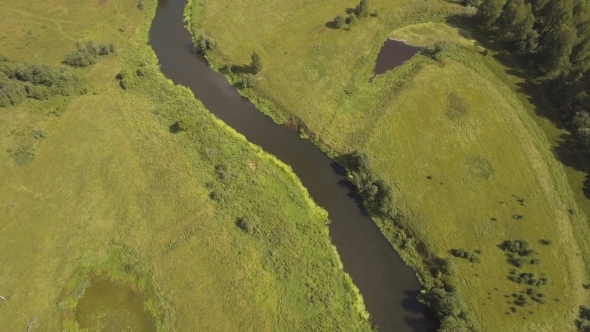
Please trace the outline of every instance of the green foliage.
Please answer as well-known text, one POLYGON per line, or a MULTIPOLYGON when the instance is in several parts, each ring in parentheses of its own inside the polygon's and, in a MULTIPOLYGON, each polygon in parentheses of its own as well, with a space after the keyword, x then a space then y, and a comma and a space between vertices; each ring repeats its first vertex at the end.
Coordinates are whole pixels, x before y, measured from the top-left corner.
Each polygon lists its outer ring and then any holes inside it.
POLYGON ((521 239, 517 240, 507 240, 503 242, 500 246, 501 249, 506 252, 517 254, 524 257, 529 256, 535 253, 533 249, 531 248, 529 243, 524 240, 521 239))
POLYGON ((247 73, 248 74, 245 74, 241 75, 241 82, 240 84, 242 88, 251 88, 255 86, 257 81, 255 76, 247 73))
POLYGON ((41 100, 45 100, 57 95, 67 96, 77 94, 84 91, 82 80, 78 74, 67 68, 63 67, 54 68, 44 65, 29 63, 23 63, 25 64, 0 62, 0 107, 4 107, 12 105, 17 105, 27 98, 31 98, 41 100))
POLYGON ((433 45, 423 49, 422 53, 436 61, 441 61, 443 57, 444 57, 450 48, 450 44, 444 41, 441 41, 437 42, 433 45))
POLYGON ((63 61, 64 64, 74 67, 84 67, 92 65, 99 61, 99 57, 111 55, 117 52, 116 44, 109 42, 97 42, 93 40, 90 40, 85 43, 79 42, 76 43, 76 51, 73 51, 66 55, 63 61))
POLYGON ((189 115, 182 115, 178 121, 177 124, 178 130, 183 131, 192 131, 196 130, 197 124, 195 119, 189 115))
POLYGON ((357 5, 355 9, 355 13, 357 17, 361 18, 366 17, 368 17, 370 13, 369 10, 369 1, 367 0, 361 0, 357 5))
POLYGON ((4 72, 0 72, 0 107, 5 107, 13 105, 18 105, 27 98, 27 92, 24 85, 20 82, 16 80, 9 79, 4 72))
POLYGON ((481 260, 476 252, 472 252, 461 248, 457 249, 451 249, 450 253, 451 253, 452 256, 459 258, 467 259, 469 262, 474 263, 479 263, 482 261, 481 260))
POLYGON ((333 21, 335 27, 339 29, 344 27, 345 23, 345 19, 343 15, 339 14, 340 15, 337 15, 333 21))
POLYGON ((262 69, 262 61, 258 53, 254 52, 251 55, 251 62, 250 67, 252 71, 254 74, 258 74, 262 69))
POLYGON ((137 4, 137 8, 141 10, 143 10, 145 7, 145 0, 139 0, 137 4))
POLYGON ((32 160, 35 156, 35 151, 34 147, 30 144, 24 144, 15 149, 8 149, 7 151, 10 157, 14 160, 17 165, 21 166, 26 164, 32 160))
POLYGON ((456 292, 450 292, 442 288, 434 287, 420 294, 420 299, 435 311, 437 317, 441 323, 441 327, 439 331, 451 332, 462 331, 474 331, 473 321, 474 319, 465 302, 460 298, 456 292))
POLYGON ((207 52, 212 51, 216 48, 217 44, 215 39, 205 31, 202 29, 199 33, 195 43, 195 47, 197 51, 203 54, 207 54, 207 52))
POLYGON ((354 151, 352 154, 345 156, 345 161, 350 170, 354 172, 358 172, 365 173, 369 171, 371 167, 371 163, 369 157, 366 153, 358 151, 354 151))
POLYGON ((246 233, 251 235, 256 233, 258 228, 257 223, 252 220, 248 218, 242 217, 244 218, 239 218, 236 223, 239 228, 246 233))

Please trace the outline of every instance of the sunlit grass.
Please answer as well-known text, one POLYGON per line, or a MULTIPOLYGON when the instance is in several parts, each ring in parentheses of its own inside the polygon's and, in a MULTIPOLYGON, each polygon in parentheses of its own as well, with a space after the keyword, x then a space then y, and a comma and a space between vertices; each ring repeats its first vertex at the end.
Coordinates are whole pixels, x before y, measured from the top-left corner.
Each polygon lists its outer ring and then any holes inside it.
POLYGON ((57 1, 3 1, 0 13, 0 30, 18 32, 0 36, 0 49, 13 61, 34 61, 57 65, 74 47, 74 37, 117 42, 120 53, 80 71, 86 78, 88 94, 45 101, 28 100, 19 106, 0 109, 0 267, 0 294, 7 299, 0 303, 0 331, 25 331, 29 319, 37 317, 40 331, 76 331, 73 311, 83 284, 95 274, 106 275, 148 294, 147 307, 155 314, 158 331, 201 331, 367 330, 364 308, 328 239, 326 212, 315 206, 289 168, 261 151, 211 116, 186 88, 175 87, 160 74, 155 56, 147 44, 147 31, 156 3, 151 1, 144 11, 138 9, 136 0, 87 2, 57 1), (20 166, 4 151, 29 143, 34 149, 34 157, 20 166), (183 115, 196 120, 195 131, 172 134, 169 127, 183 115), (123 69, 133 74, 141 67, 143 76, 133 76, 126 91, 120 88, 115 77, 123 69), (249 235, 235 225, 239 218, 250 218, 258 230, 249 235), (229 177, 221 180, 215 168, 222 164, 232 169, 229 177), (42 130, 47 136, 39 140, 33 137, 34 130, 42 130), (32 30, 33 40, 23 36, 20 31, 32 30))
MULTIPOLYGON (((266 6, 251 0, 235 6, 223 1, 195 3, 191 25, 194 30, 204 29, 218 41, 218 49, 207 55, 214 67, 221 69, 225 63, 247 64, 249 54, 254 51, 262 55, 264 65, 255 88, 242 92, 279 122, 296 116, 304 123, 314 141, 327 152, 336 156, 358 150, 366 152, 374 162, 374 172, 396 188, 398 208, 409 218, 401 224, 438 257, 450 257, 449 249, 481 250, 481 263, 475 265, 454 257, 459 272, 451 279, 472 309, 483 331, 574 331, 578 307, 587 301, 589 295, 581 286, 588 281, 585 261, 590 257, 588 250, 587 200, 582 196, 578 173, 572 178, 572 168, 565 168, 555 157, 539 118, 535 118, 534 105, 519 91, 507 69, 475 41, 473 32, 442 23, 458 8, 452 4, 434 1, 393 2, 372 1, 370 5, 379 10, 379 17, 363 19, 351 29, 331 29, 324 24, 355 3, 297 1, 266 6), (511 266, 497 245, 506 239, 525 238, 538 252, 542 264, 524 266, 519 272, 545 273, 552 283, 539 289, 548 299, 546 303, 518 309, 518 314, 511 313, 513 295, 527 288, 507 279, 511 266), (369 83, 378 49, 387 37, 407 40, 410 44, 424 46, 443 40, 455 45, 441 63, 420 55, 369 83), (543 238, 554 239, 551 247, 537 244, 543 238)), ((384 232, 398 249, 397 230, 391 223, 377 221, 384 232)), ((428 287, 433 282, 409 251, 401 251, 403 257, 421 272, 428 287)))

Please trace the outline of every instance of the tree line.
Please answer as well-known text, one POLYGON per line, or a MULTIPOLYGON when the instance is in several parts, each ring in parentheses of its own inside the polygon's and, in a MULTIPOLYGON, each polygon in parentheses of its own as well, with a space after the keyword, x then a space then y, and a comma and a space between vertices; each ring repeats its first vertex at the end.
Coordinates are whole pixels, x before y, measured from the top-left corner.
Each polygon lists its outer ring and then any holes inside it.
POLYGON ((563 120, 569 125, 580 146, 586 153, 590 153, 590 2, 582 0, 464 0, 466 5, 479 7, 473 21, 481 28, 496 37, 506 45, 512 54, 523 60, 524 64, 537 73, 538 77, 548 83, 551 97, 558 107, 563 120))

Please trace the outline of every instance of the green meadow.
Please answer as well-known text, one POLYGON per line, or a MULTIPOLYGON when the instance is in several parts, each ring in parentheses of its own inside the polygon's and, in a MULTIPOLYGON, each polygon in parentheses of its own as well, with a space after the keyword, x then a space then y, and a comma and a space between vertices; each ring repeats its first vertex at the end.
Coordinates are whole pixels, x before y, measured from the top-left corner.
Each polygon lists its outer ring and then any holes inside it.
POLYGON ((155 331, 366 331, 370 329, 361 296, 343 270, 327 232, 327 213, 315 205, 290 169, 214 118, 186 88, 175 86, 160 73, 156 57, 147 43, 148 31, 157 1, 4 0, 0 4, 0 53, 7 57, 0 59, 0 68, 11 70, 29 62, 59 68, 66 55, 75 50, 77 40, 116 43, 116 53, 99 57, 94 65, 66 70, 81 76, 80 92, 27 99, 17 105, 0 108, 0 297, 0 331, 104 331, 102 315, 97 310, 92 326, 82 329, 76 319, 85 292, 97 278, 109 278, 121 286, 142 294, 145 308, 153 317, 151 324, 155 331))
POLYGON ((406 261, 417 270, 426 288, 437 287, 443 282, 453 287, 472 311, 476 328, 482 331, 574 331, 580 305, 588 304, 588 264, 590 257, 588 218, 590 206, 582 191, 583 172, 561 162, 554 152, 564 131, 539 115, 541 108, 550 108, 541 89, 525 93, 520 87, 525 78, 519 71, 498 60, 498 53, 480 44, 475 32, 447 23, 449 17, 465 13, 460 5, 443 1, 370 1, 371 11, 378 10, 378 16, 362 18, 356 25, 335 29, 328 24, 339 14, 343 15, 356 6, 355 2, 301 0, 293 2, 250 0, 238 2, 218 1, 192 2, 188 12, 189 24, 196 36, 203 30, 216 40, 216 48, 206 54, 212 66, 238 83, 241 75, 225 70, 234 65, 248 65, 253 51, 260 55, 263 65, 252 86, 240 91, 277 122, 294 121, 301 125, 303 134, 335 158, 356 151, 365 152, 371 161, 371 172, 393 187, 397 217, 394 222, 372 211, 377 224, 406 261), (370 82, 378 50, 387 38, 404 40, 409 44, 425 47, 444 40, 451 45, 439 61, 421 54, 370 82), (521 257, 511 256, 502 244, 510 240, 525 240, 534 251, 521 257), (444 273, 430 269, 433 257, 446 259, 452 267, 444 273), (457 253, 467 251, 478 258, 470 260, 457 253), (522 304, 519 299, 529 295, 535 300, 522 304), (541 284, 523 278, 544 279, 541 284))

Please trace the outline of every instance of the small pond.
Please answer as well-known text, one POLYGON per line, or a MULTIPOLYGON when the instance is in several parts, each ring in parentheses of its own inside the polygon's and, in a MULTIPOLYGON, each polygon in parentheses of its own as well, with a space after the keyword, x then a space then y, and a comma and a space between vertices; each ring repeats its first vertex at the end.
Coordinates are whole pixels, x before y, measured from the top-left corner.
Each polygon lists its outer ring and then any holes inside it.
POLYGON ((405 44, 403 41, 387 39, 381 48, 377 58, 373 76, 370 81, 374 79, 376 75, 382 74, 398 66, 399 66, 422 50, 423 48, 405 44))
POLYGON ((129 287, 105 278, 95 279, 79 301, 76 310, 75 317, 78 324, 81 329, 86 329, 93 332, 151 332, 155 331, 152 316, 144 308, 145 296, 129 287))

